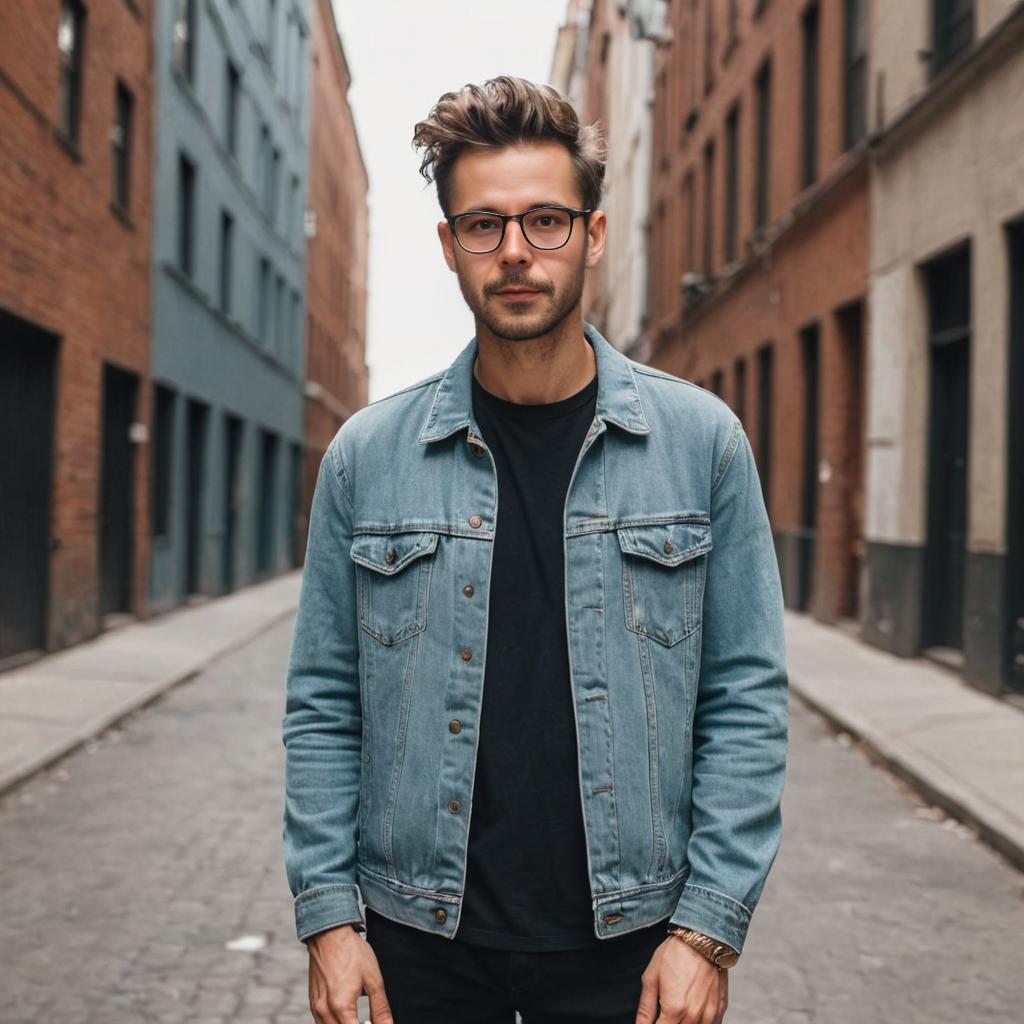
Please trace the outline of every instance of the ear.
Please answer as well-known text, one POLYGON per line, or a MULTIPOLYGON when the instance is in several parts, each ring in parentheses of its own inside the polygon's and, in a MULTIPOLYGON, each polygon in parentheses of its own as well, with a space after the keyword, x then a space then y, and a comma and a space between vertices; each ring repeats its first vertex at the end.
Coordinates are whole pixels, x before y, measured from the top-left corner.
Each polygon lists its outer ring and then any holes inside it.
POLYGON ((601 258, 605 244, 607 225, 607 217, 604 211, 598 209, 591 213, 589 218, 587 255, 585 265, 588 269, 597 265, 601 258))
POLYGON ((446 220, 440 220, 437 225, 437 231, 441 243, 445 261, 449 269, 453 272, 457 271, 456 259, 454 251, 455 241, 448 224, 446 220))

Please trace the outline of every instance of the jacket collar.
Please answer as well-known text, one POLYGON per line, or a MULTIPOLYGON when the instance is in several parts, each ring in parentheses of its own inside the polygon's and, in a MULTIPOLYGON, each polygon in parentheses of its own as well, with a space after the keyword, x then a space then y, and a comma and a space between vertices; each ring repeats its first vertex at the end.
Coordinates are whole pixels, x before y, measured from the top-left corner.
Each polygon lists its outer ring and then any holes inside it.
MULTIPOLYGON (((634 434, 648 434, 651 428, 644 414, 633 369, 628 358, 611 344, 590 324, 584 321, 584 335, 595 351, 598 381, 595 415, 598 420, 612 423, 634 434)), ((438 383, 430 410, 417 439, 419 443, 438 441, 471 424, 472 404, 471 377, 478 349, 478 341, 475 335, 455 359, 438 383)))

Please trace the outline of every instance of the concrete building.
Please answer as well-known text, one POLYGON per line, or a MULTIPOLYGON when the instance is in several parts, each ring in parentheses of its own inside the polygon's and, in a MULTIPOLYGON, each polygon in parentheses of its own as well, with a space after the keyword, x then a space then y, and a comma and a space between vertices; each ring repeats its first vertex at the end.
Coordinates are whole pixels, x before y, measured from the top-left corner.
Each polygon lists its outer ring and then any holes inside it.
POLYGON ((873 643, 902 655, 931 654, 961 670, 970 683, 994 693, 1009 689, 1024 692, 1024 116, 1024 4, 1009 0, 912 1, 875 5, 871 64, 878 124, 872 147, 868 439, 868 593, 863 635, 873 643))
POLYGON ((110 616, 143 612, 148 561, 148 469, 146 429, 150 416, 149 372, 152 29, 152 5, 66 0, 40 5, 29 0, 0 3, 0 667, 97 635, 110 616))
POLYGON ((368 178, 348 99, 351 77, 342 42, 337 31, 330 0, 315 0, 312 25, 312 119, 309 174, 309 236, 307 248, 306 378, 305 383, 305 438, 299 547, 304 551, 308 516, 319 465, 326 448, 342 423, 368 400, 368 371, 365 361, 367 314, 368 230, 368 178))
POLYGON ((656 55, 651 199, 649 359, 653 365, 708 387, 730 404, 744 424, 756 455, 778 552, 786 604, 828 622, 859 619, 863 584, 864 336, 867 265, 868 0, 761 0, 751 3, 673 0, 667 18, 673 42, 656 55))
POLYGON ((309 141, 310 0, 175 0, 154 5, 157 138, 153 276, 153 349, 154 405, 151 603, 155 611, 175 606, 195 594, 218 594, 297 565, 303 434, 304 322, 306 279, 304 221, 309 141))
POLYGON ((608 143, 603 207, 609 221, 605 252, 595 274, 590 275, 585 296, 586 315, 612 342, 638 359, 646 359, 645 335, 649 315, 647 271, 650 197, 654 46, 671 42, 665 31, 666 3, 662 0, 594 0, 587 28, 586 71, 582 116, 587 123, 598 122, 608 143))

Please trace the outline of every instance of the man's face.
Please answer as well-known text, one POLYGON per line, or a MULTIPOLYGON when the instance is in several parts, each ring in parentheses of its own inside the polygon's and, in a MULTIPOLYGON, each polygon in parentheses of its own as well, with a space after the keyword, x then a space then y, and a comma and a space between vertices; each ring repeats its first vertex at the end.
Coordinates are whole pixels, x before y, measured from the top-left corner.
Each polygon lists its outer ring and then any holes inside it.
MULTIPOLYGON (((597 264, 603 251, 606 220, 601 210, 589 216, 589 230, 585 218, 575 218, 569 241, 559 249, 541 250, 527 242, 518 223, 509 220, 501 246, 491 253, 475 254, 463 250, 444 220, 437 225, 448 267, 457 274, 461 293, 474 315, 497 338, 510 341, 529 340, 553 331, 580 303, 587 269, 597 264), (532 295, 501 295, 507 288, 531 289, 532 295)), ((583 208, 569 152, 559 143, 545 142, 467 152, 460 156, 453 167, 451 183, 452 215, 478 209, 513 215, 541 205, 559 205, 575 209, 583 208)))

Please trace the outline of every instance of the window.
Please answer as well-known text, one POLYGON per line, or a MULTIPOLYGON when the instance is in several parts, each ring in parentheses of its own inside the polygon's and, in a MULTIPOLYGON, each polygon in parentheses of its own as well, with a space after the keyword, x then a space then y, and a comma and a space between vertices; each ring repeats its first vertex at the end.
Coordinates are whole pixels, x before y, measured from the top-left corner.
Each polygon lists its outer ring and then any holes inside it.
POLYGON ((755 198, 755 228, 762 228, 767 224, 769 213, 770 161, 771 135, 770 125, 771 115, 771 85, 772 73, 770 60, 765 62, 756 79, 757 131, 756 140, 757 144, 755 198))
POLYGON ((299 193, 300 183, 298 175, 293 173, 291 176, 290 197, 287 214, 288 220, 286 227, 286 232, 289 242, 294 242, 301 222, 301 212, 299 204, 300 197, 299 193))
POLYGON ((220 235, 220 270, 219 279, 220 307, 225 314, 231 314, 232 283, 233 265, 234 217, 226 210, 222 210, 221 214, 220 235))
POLYGON ((771 450, 772 446, 773 351, 771 345, 767 344, 760 349, 757 358, 758 378, 757 439, 757 461, 763 496, 766 507, 770 510, 771 450))
POLYGON ((301 364, 301 335, 302 325, 301 296, 297 290, 292 291, 292 305, 290 325, 290 336, 288 350, 288 365, 293 369, 297 370, 301 364))
POLYGON ((848 149, 866 134, 867 106, 867 31, 866 0, 845 0, 844 23, 843 135, 844 149, 848 149))
POLYGON ((194 236, 196 173, 195 165, 183 154, 179 155, 178 194, 178 267, 185 274, 191 278, 194 268, 194 236))
POLYGON ((225 144, 231 156, 237 156, 237 138, 240 85, 240 74, 238 69, 229 59, 226 64, 225 99, 225 144))
POLYGON ((734 366, 733 399, 733 410, 741 422, 745 422, 746 416, 746 360, 741 357, 736 360, 734 366))
POLYGON ((932 73, 936 74, 954 58, 971 45, 974 39, 974 0, 932 0, 933 16, 933 42, 932 73))
POLYGON ((712 276, 714 271, 715 246, 714 221, 714 203, 715 149, 713 140, 707 143, 704 152, 704 222, 703 245, 703 273, 709 280, 712 276))
POLYGON ((152 461, 151 529, 154 538, 166 538, 169 533, 170 509, 170 488, 172 477, 172 461, 175 403, 175 395, 173 391, 157 384, 154 389, 154 434, 151 452, 152 461))
POLYGON ((738 256, 738 156, 739 134, 738 130, 739 110, 738 104, 732 107, 726 119, 726 163, 725 232, 726 262, 733 262, 738 256))
POLYGON ((685 177, 683 186, 684 198, 684 206, 686 219, 685 238, 685 255, 686 263, 685 270, 692 272, 696 270, 696 255, 695 251, 696 239, 696 201, 693 172, 689 171, 685 177))
POLYGON ((265 257, 260 257, 258 267, 257 320, 257 336, 262 342, 267 342, 269 337, 270 323, 270 305, 272 298, 271 289, 269 260, 265 257))
POLYGON ((272 71, 275 69, 275 43, 277 12, 276 0, 266 0, 266 20, 264 45, 267 61, 272 71))
POLYGON ((280 190, 279 186, 281 162, 281 151, 279 147, 273 147, 271 159, 268 187, 266 198, 266 206, 271 222, 276 224, 278 209, 278 198, 280 190))
POLYGON ((286 320, 288 311, 286 303, 286 287, 284 277, 278 273, 276 281, 274 339, 274 350, 279 356, 284 353, 287 341, 287 324, 286 320))
POLYGON ((113 179, 112 186, 112 198, 114 205, 125 212, 129 208, 133 109, 134 100, 132 92, 119 80, 115 89, 115 118, 111 134, 113 179))
POLYGON ((60 65, 60 90, 59 131, 64 138, 73 144, 77 144, 79 131, 81 100, 82 55, 85 13, 84 7, 76 0, 62 0, 58 32, 58 46, 60 65))
POLYGON ((819 6, 815 4, 807 9, 802 19, 803 37, 803 80, 802 185, 806 187, 813 183, 818 177, 817 153, 818 147, 818 79, 819 53, 819 6))
POLYGON ((715 29, 714 16, 715 0, 705 0, 705 50, 704 73, 704 90, 707 95, 713 89, 715 78, 715 29))
POLYGON ((195 0, 176 0, 176 13, 172 39, 172 54, 174 65, 187 81, 193 82, 195 38, 195 0))
POLYGON ((717 370, 712 373, 711 377, 710 388, 713 393, 721 399, 723 396, 723 383, 724 385, 723 373, 721 370, 717 370))

